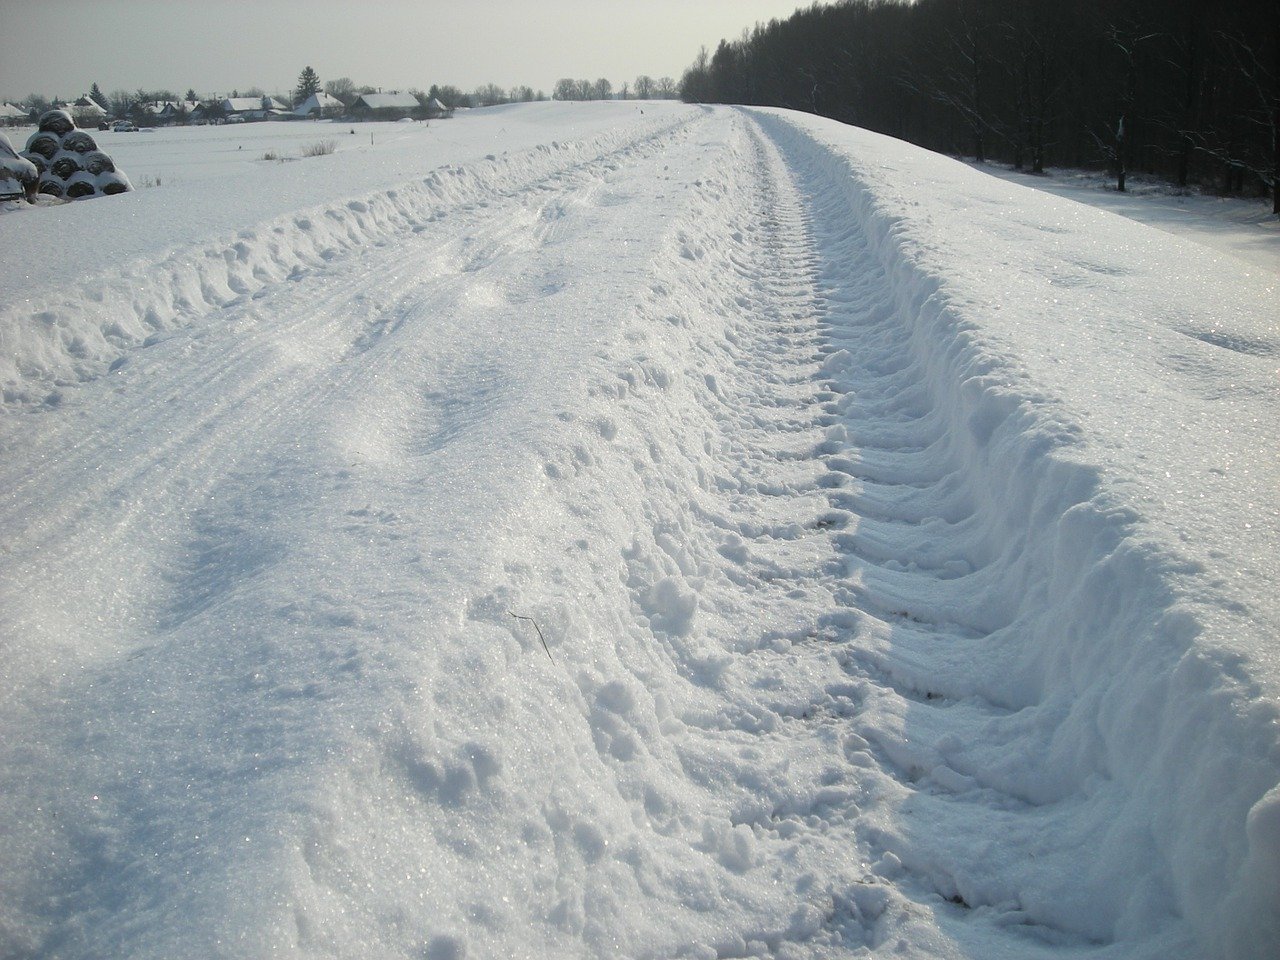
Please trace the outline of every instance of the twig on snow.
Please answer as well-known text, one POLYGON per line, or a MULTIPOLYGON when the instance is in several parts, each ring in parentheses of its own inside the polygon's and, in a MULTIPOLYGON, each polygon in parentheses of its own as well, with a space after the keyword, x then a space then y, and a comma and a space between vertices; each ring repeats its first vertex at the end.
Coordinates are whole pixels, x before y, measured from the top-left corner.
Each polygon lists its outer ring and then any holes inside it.
POLYGON ((554 659, 551 654, 549 648, 537 622, 532 617, 519 615, 509 611, 510 615, 517 620, 530 622, 534 627, 549 659, 554 665, 554 659))

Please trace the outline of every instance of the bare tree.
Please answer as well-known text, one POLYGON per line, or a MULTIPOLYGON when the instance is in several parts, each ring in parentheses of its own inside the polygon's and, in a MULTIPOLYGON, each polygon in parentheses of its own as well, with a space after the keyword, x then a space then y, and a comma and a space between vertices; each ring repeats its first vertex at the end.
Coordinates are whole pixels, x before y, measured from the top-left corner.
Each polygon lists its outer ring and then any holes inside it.
POLYGON ((134 96, 130 91, 123 89, 115 89, 109 96, 109 111, 113 116, 121 118, 128 116, 134 101, 134 96))
POLYGON ((448 108, 467 107, 471 105, 470 97, 455 86, 447 84, 443 85, 432 84, 428 92, 430 97, 438 99, 448 108))
MULTIPOLYGON (((1138 100, 1139 70, 1138 56, 1140 49, 1160 35, 1153 33, 1144 33, 1133 26, 1123 27, 1112 24, 1108 32, 1111 45, 1119 56, 1123 75, 1118 93, 1118 117, 1114 130, 1113 146, 1109 149, 1103 148, 1115 164, 1118 192, 1125 192, 1132 148, 1133 127, 1136 121, 1135 107, 1138 100)), ((1104 143, 1099 136, 1100 147, 1104 143)))
POLYGON ((355 100, 357 95, 355 85, 349 77, 341 77, 324 82, 324 92, 334 98, 349 106, 355 100))
POLYGON ((1243 103, 1238 116, 1237 128, 1253 136, 1232 136, 1230 130, 1219 133, 1214 144, 1200 147, 1216 156, 1227 165, 1228 178, 1242 179, 1246 171, 1257 177, 1272 194, 1273 213, 1280 214, 1280 21, 1272 31, 1270 63, 1263 58, 1261 40, 1235 33, 1223 34, 1220 40, 1228 52, 1243 103))
POLYGON ((489 83, 477 87, 473 95, 473 105, 480 107, 496 105, 508 102, 506 94, 497 84, 489 83))

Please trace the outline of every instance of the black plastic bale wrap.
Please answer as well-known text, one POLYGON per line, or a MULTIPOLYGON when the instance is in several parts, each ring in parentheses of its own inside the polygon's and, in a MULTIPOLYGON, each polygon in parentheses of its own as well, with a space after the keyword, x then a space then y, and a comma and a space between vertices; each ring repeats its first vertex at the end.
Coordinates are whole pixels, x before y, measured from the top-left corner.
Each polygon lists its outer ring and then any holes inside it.
POLYGON ((23 151, 18 155, 28 160, 36 167, 38 175, 44 175, 48 170, 48 160, 41 154, 28 151, 23 151))
POLYGON ((40 179, 38 186, 38 192, 51 197, 60 198, 65 197, 66 187, 65 183, 61 178, 51 174, 45 174, 40 179))
POLYGON ((38 125, 40 131, 53 133, 60 137, 75 130, 75 124, 69 113, 60 109, 50 109, 39 116, 38 125))
POLYGON ((50 171, 66 181, 75 174, 84 168, 79 154, 64 150, 56 154, 50 163, 50 171))
POLYGON ((97 151, 97 144, 90 134, 81 130, 75 130, 63 136, 62 141, 63 149, 81 154, 97 151))
POLYGON ((82 171, 73 175, 67 182, 65 197, 72 199, 83 199, 95 196, 98 191, 95 177, 88 172, 82 171))
POLYGON ((102 173, 115 171, 114 163, 108 155, 101 151, 93 151, 83 155, 84 169, 95 176, 102 173))
POLYGON ((128 180, 121 173, 114 171, 98 174, 97 181, 98 190, 103 194, 109 196, 128 192, 132 189, 128 180))
POLYGON ((44 131, 38 131, 29 137, 26 146, 26 152, 38 154, 47 160, 51 160, 61 149, 61 138, 56 134, 44 131))

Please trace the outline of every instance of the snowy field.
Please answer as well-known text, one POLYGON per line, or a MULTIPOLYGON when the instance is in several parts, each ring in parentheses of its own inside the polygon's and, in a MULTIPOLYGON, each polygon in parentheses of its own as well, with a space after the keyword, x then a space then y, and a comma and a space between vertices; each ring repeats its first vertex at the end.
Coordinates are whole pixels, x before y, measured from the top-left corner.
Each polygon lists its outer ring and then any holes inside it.
POLYGON ((141 189, 120 197, 0 214, 0 958, 232 958, 885 957, 1017 960, 1271 960, 1280 954, 1280 536, 1277 269, 878 136, 788 111, 599 103, 521 105, 424 125, 260 125, 104 135, 102 145, 141 189), (302 159, 303 147, 327 138, 335 153, 302 159))

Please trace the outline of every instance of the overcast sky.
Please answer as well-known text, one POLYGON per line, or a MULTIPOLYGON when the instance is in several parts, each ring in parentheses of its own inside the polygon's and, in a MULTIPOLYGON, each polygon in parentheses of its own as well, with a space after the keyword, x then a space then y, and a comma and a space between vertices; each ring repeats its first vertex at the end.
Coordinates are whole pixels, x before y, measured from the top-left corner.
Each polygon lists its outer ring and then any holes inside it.
POLYGON ((0 97, 21 98, 30 93, 69 98, 86 91, 96 81, 104 91, 167 88, 181 93, 190 87, 203 96, 256 86, 271 92, 291 90, 304 66, 311 65, 323 80, 349 76, 356 84, 398 89, 448 83, 470 90, 489 81, 505 88, 525 84, 550 94, 557 78, 608 79, 617 87, 640 74, 678 78, 704 44, 713 51, 720 38, 735 38, 755 22, 787 17, 803 0, 363 0, 0 0, 0 97))

